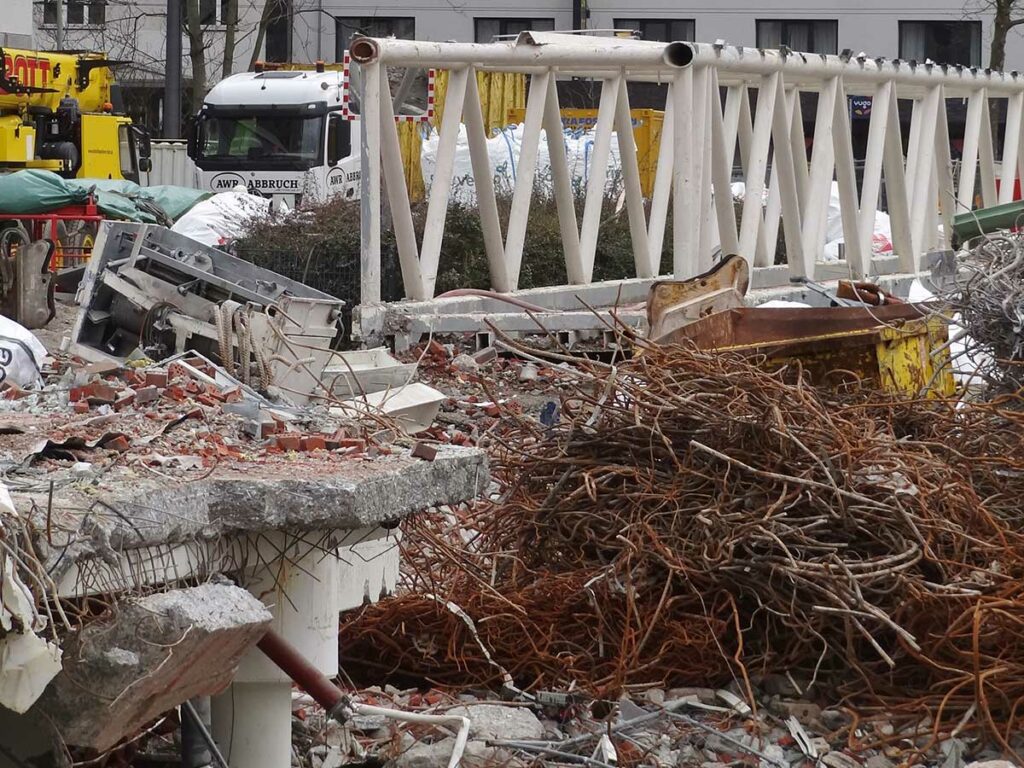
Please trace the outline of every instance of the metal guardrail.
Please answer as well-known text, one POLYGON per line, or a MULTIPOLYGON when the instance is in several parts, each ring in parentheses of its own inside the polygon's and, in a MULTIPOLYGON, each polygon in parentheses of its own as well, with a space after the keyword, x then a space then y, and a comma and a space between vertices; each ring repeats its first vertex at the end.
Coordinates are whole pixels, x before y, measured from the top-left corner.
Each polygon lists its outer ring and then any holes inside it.
POLYGON ((1024 168, 1021 133, 1024 116, 1024 79, 1015 74, 866 57, 831 56, 692 43, 663 43, 526 31, 513 42, 469 44, 359 38, 350 47, 365 79, 362 303, 379 302, 381 194, 386 189, 408 299, 433 298, 460 122, 465 123, 493 288, 505 292, 517 289, 541 130, 548 136, 565 263, 570 284, 588 284, 592 279, 609 151, 613 133, 618 139, 637 277, 653 278, 657 273, 671 206, 673 273, 681 279, 706 271, 716 247, 745 256, 755 268, 773 265, 779 226, 784 233, 790 277, 815 278, 820 266, 830 186, 838 181, 848 271, 854 278, 873 274, 871 235, 884 178, 895 252, 902 272, 920 272, 922 254, 949 245, 954 213, 972 208, 977 180, 984 206, 1011 200, 1018 168, 1024 168), (386 67, 444 68, 451 72, 435 173, 422 242, 417 241, 402 172, 386 67), (502 232, 487 154, 475 73, 490 70, 531 74, 523 141, 509 219, 502 232), (592 163, 580 223, 562 154, 556 76, 591 77, 602 81, 592 163), (629 119, 628 81, 666 82, 668 96, 653 196, 642 196, 629 119), (872 97, 866 157, 859 182, 852 146, 848 95, 872 97), (956 174, 951 160, 946 98, 968 99, 962 162, 956 174), (1006 102, 1006 127, 998 192, 990 112, 1000 99, 1006 102), (818 93, 812 152, 808 162, 799 94, 818 93), (738 151, 747 192, 738 216, 728 187, 738 151), (897 112, 901 99, 913 102, 909 140, 904 144, 897 112))

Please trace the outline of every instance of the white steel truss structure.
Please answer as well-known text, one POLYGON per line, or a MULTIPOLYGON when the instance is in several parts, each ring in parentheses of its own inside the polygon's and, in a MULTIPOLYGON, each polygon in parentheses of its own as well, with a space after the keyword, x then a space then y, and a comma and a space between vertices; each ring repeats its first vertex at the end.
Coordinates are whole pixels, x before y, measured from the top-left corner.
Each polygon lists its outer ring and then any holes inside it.
POLYGON ((351 43, 351 58, 364 69, 364 181, 362 304, 380 301, 381 193, 386 189, 407 298, 422 301, 434 297, 460 124, 464 122, 493 289, 506 293, 517 289, 542 130, 549 140, 552 179, 568 279, 574 286, 591 283, 612 137, 618 141, 637 278, 657 277, 671 205, 673 273, 680 280, 708 269, 715 247, 746 257, 755 268, 773 266, 780 224, 785 240, 789 278, 820 277, 827 209, 833 179, 839 187, 846 263, 840 268, 857 278, 882 272, 870 251, 875 215, 884 182, 897 262, 886 271, 919 272, 923 254, 949 245, 954 214, 972 209, 977 186, 984 206, 1011 201, 1018 170, 1024 170, 1021 140, 1024 115, 1024 78, 1012 73, 856 56, 832 56, 692 43, 657 43, 609 37, 527 32, 510 42, 467 44, 360 38, 351 43), (418 243, 401 163, 386 67, 438 68, 451 71, 424 233, 418 243), (530 75, 525 125, 509 217, 502 232, 475 75, 482 70, 525 72, 530 75), (556 81, 560 75, 600 79, 602 86, 581 222, 577 218, 569 169, 565 160, 556 81), (643 198, 631 125, 627 81, 666 83, 668 92, 653 193, 648 201, 643 198), (847 96, 872 97, 866 156, 858 189, 847 96), (968 100, 960 171, 954 172, 946 107, 948 99, 968 100), (818 93, 811 157, 807 157, 800 94, 818 93), (738 216, 729 187, 738 151, 747 190, 738 216), (997 166, 991 114, 1005 108, 1006 131, 997 166), (903 145, 898 110, 901 101, 913 103, 909 140, 903 145))

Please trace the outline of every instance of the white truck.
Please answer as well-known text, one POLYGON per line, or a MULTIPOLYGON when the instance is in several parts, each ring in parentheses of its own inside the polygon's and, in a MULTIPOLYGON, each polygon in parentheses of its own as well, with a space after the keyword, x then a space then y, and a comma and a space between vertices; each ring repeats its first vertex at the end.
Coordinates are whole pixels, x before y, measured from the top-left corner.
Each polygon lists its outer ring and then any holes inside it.
POLYGON ((222 193, 244 183, 250 191, 294 207, 305 198, 322 200, 339 195, 352 199, 360 196, 359 119, 347 113, 347 91, 342 71, 326 71, 319 66, 309 70, 282 70, 247 72, 228 76, 210 90, 188 136, 188 156, 196 163, 196 187, 222 193))

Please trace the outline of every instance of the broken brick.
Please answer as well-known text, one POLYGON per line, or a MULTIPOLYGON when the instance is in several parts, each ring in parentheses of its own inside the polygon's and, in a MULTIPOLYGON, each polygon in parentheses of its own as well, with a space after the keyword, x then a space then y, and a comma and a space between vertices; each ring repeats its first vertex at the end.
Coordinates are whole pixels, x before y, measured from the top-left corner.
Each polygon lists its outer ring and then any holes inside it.
POLYGON ((230 403, 238 402, 242 399, 243 395, 241 388, 239 386, 235 386, 228 389, 223 390, 220 395, 221 399, 225 402, 230 403))
POLYGON ((123 366, 120 363, 111 361, 101 361, 87 365, 84 369, 85 373, 89 375, 104 376, 119 372, 123 366))
POLYGON ((418 442, 414 447, 411 455, 415 458, 419 458, 428 461, 434 461, 438 453, 436 446, 423 442, 418 442))
POLYGON ((114 404, 115 410, 119 411, 133 404, 135 400, 136 393, 131 390, 127 390, 118 396, 114 404))
POLYGON ((499 417, 501 412, 500 408, 497 404, 494 403, 487 405, 484 409, 485 414, 490 417, 495 418, 499 417))
POLYGON ((108 450, 111 450, 119 452, 125 452, 130 449, 131 445, 128 439, 125 435, 119 435, 105 442, 102 447, 108 450))
POLYGON ((84 387, 85 393, 85 397, 93 404, 112 404, 116 401, 118 394, 118 390, 104 380, 95 380, 84 387))
POLYGON ((301 444, 301 439, 299 435, 295 434, 279 434, 276 439, 276 443, 279 448, 285 451, 296 451, 300 450, 301 444))
POLYGON ((88 395, 87 387, 83 386, 73 387, 69 393, 69 399, 73 402, 84 401, 88 395))
POLYGON ((336 441, 340 449, 354 449, 359 452, 365 451, 366 445, 364 440, 352 438, 345 438, 336 441))
POLYGON ((147 404, 148 403, 153 402, 159 399, 159 391, 157 387, 153 386, 147 386, 136 391, 135 396, 135 401, 137 405, 147 404))
POLYGON ((73 402, 73 409, 75 413, 83 414, 90 412, 90 407, 89 403, 85 400, 79 400, 73 402))
POLYGON ((497 349, 493 346, 489 346, 472 355, 473 360, 480 364, 484 364, 492 361, 496 359, 498 355, 497 349))
POLYGON ((320 436, 307 436, 302 438, 301 439, 301 450, 306 451, 306 452, 326 449, 326 441, 324 437, 320 436))
POLYGON ((145 376, 145 384, 148 386, 154 386, 160 388, 168 387, 168 373, 165 371, 146 371, 145 376))

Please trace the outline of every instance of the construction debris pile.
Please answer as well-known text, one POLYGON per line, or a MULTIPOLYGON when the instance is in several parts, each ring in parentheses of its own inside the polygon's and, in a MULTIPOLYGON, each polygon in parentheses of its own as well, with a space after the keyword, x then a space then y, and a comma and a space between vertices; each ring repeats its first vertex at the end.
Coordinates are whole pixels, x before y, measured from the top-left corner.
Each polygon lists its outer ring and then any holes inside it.
POLYGON ((344 667, 384 671, 449 685, 572 686, 601 697, 635 685, 701 685, 738 679, 751 700, 751 678, 785 671, 809 690, 833 693, 865 712, 882 711, 919 722, 926 713, 936 736, 958 724, 963 732, 984 732, 1005 747, 1020 718, 1016 704, 1024 693, 1024 656, 1017 641, 1024 615, 1020 584, 1024 566, 1019 500, 1024 492, 1024 418, 997 405, 977 404, 957 409, 951 402, 906 402, 876 391, 827 392, 809 387, 793 368, 770 374, 749 361, 685 347, 650 347, 635 359, 614 365, 581 361, 577 386, 561 400, 562 423, 549 428, 527 420, 502 438, 495 471, 503 486, 498 501, 414 524, 406 535, 407 591, 401 596, 361 610, 342 623, 344 667))
POLYGON ((939 287, 942 300, 949 306, 959 327, 952 330, 954 346, 954 363, 969 367, 973 384, 983 386, 992 394, 1015 393, 1024 388, 1024 238, 1018 235, 987 236, 958 262, 959 269, 939 287))

